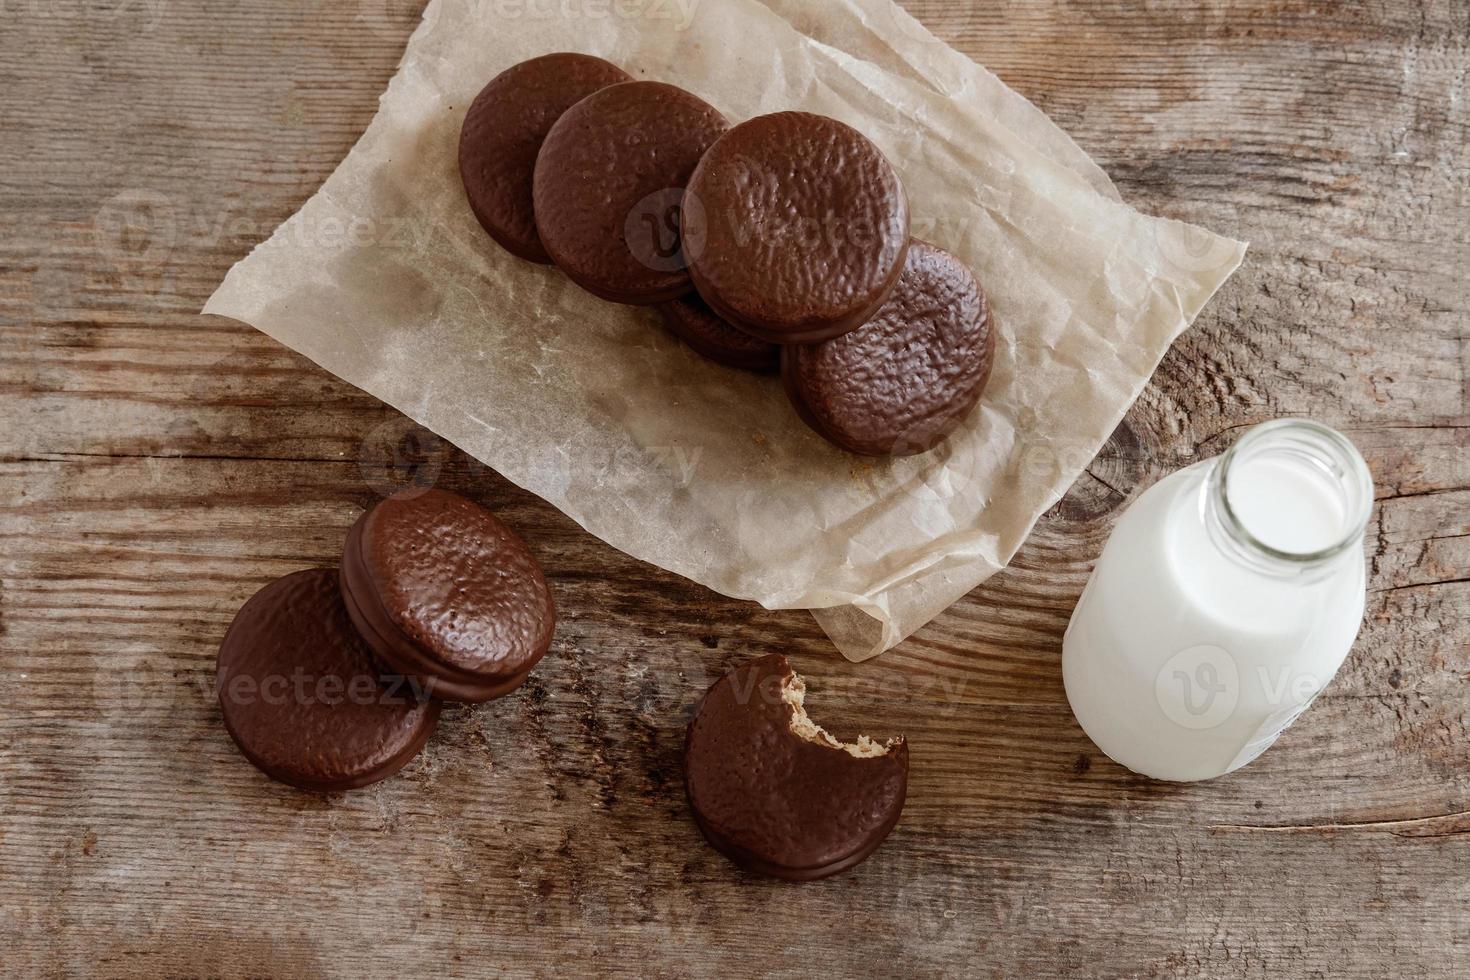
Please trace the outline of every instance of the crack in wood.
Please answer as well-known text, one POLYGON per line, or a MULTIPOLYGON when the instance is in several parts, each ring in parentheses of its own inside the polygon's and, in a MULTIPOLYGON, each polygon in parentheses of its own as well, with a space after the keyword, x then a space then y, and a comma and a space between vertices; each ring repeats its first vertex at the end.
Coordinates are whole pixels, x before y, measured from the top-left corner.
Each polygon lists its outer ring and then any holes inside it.
POLYGON ((359 462, 355 457, 270 456, 256 455, 197 454, 183 453, 177 454, 65 452, 41 455, 0 456, 0 465, 32 463, 64 463, 85 459, 188 461, 221 462, 320 463, 339 464, 359 462))
POLYGON ((1391 593, 1416 589, 1432 588, 1441 586, 1470 583, 1470 576, 1444 579, 1377 588, 1370 588, 1367 592, 1371 595, 1385 595, 1391 593))
POLYGON ((1279 824, 1271 825, 1233 824, 1211 824, 1209 830, 1216 831, 1259 833, 1308 833, 1375 832, 1388 833, 1407 838, 1424 838, 1470 836, 1470 810, 1402 819, 1338 823, 1279 824), (1421 827, 1430 829, 1428 833, 1411 833, 1405 832, 1421 827), (1441 824, 1450 824, 1448 828, 1440 830, 1441 824))

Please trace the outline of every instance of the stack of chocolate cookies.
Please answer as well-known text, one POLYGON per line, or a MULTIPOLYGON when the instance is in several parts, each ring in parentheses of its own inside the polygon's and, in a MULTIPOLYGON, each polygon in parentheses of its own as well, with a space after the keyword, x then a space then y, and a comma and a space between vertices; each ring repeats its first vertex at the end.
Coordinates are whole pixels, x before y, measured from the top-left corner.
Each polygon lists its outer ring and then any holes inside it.
POLYGON ((514 65, 490 81, 469 109, 460 140, 460 167, 471 209, 494 240, 523 259, 557 264, 577 285, 612 302, 657 307, 667 328, 701 355, 732 368, 780 372, 793 407, 812 429, 845 451, 874 456, 908 455, 931 449, 959 425, 976 406, 990 375, 996 342, 987 297, 965 265, 939 247, 911 238, 908 200, 896 171, 873 143, 838 120, 804 112, 779 112, 731 126, 716 109, 682 89, 661 82, 632 80, 622 69, 589 55, 557 52, 514 65))
POLYGON ((437 725, 441 701, 484 702, 518 688, 550 646, 555 624, 554 606, 541 568, 520 538, 486 509, 447 491, 411 489, 382 500, 359 519, 349 533, 340 570, 320 568, 298 571, 266 586, 242 606, 223 639, 218 656, 217 685, 225 726, 245 756, 267 775, 302 789, 329 791, 357 788, 393 775, 419 752, 437 725))

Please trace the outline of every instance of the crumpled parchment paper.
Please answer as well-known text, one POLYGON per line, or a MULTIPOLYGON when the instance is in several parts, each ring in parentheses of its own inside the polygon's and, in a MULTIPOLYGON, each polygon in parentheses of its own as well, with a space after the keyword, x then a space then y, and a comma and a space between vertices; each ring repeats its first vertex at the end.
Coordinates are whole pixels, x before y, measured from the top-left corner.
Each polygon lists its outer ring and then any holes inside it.
POLYGON ((432 0, 366 134, 314 197, 229 274, 203 311, 242 319, 391 405, 551 503, 610 545, 720 591, 774 608, 809 608, 845 656, 863 660, 895 645, 1007 563, 1042 513, 1060 498, 1115 428, 1172 342, 1243 259, 1245 245, 1178 222, 1145 216, 1121 203, 1105 173, 1035 107, 885 0, 432 0), (662 332, 652 312, 604 303, 579 290, 554 269, 521 262, 493 245, 470 214, 457 173, 457 138, 466 107, 488 78, 522 59, 561 49, 599 54, 636 75, 683 85, 736 120, 783 109, 803 109, 843 119, 873 139, 898 169, 910 197, 914 232, 967 261, 989 294, 999 329, 995 371, 979 410, 940 447, 920 456, 881 462, 843 454, 806 429, 788 405, 778 381, 713 366, 662 332))

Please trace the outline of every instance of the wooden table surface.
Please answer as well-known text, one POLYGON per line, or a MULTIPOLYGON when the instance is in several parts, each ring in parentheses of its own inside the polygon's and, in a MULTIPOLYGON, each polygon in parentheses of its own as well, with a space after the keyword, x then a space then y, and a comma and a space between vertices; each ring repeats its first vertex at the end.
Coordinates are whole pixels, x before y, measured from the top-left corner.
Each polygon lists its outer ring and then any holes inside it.
POLYGON ((1174 348, 1115 436, 1008 569, 891 654, 856 668, 840 660, 807 613, 762 611, 634 561, 368 397, 245 326, 196 314, 227 269, 315 191, 371 120, 421 2, 0 1, 0 657, 7 703, 0 715, 0 975, 267 976, 407 974, 827 975, 1445 977, 1470 976, 1470 733, 1467 729, 1470 581, 1470 161, 1466 151, 1470 10, 1462 0, 1025 0, 912 3, 928 26, 1037 102, 1102 163, 1130 203, 1252 241, 1248 262, 1174 348), (1058 671, 1061 635, 1093 561, 1124 504, 1167 471, 1224 448, 1246 425, 1295 414, 1337 425, 1362 448, 1377 481, 1367 619, 1352 655, 1316 707, 1249 769, 1203 785, 1151 783, 1101 757, 1070 716, 1058 671), (546 565, 563 615, 556 646, 521 694, 480 708, 450 708, 430 748, 398 778, 348 795, 313 796, 269 781, 244 762, 224 732, 211 688, 216 645, 237 607, 269 579, 300 567, 335 563, 346 528, 386 487, 427 478, 488 504, 522 532, 546 565), (754 654, 784 650, 810 679, 812 713, 841 735, 908 733, 913 748, 910 799, 898 831, 867 865, 830 881, 798 887, 745 877, 704 844, 685 810, 679 760, 685 710, 714 676, 754 654))

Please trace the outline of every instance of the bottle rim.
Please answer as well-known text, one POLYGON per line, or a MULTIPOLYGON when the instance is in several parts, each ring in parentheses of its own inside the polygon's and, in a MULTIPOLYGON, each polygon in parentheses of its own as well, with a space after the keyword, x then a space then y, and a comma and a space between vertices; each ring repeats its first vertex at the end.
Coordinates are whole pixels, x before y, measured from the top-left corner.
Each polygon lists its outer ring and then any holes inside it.
POLYGON ((1372 478, 1362 455, 1350 440, 1333 428, 1308 419, 1290 418, 1265 422, 1250 429, 1223 455, 1214 470, 1212 497, 1221 523, 1229 536, 1255 553, 1293 568, 1299 568, 1327 563, 1359 545, 1366 531, 1374 502, 1372 478), (1342 534, 1331 545, 1313 551, 1302 552, 1279 549, 1259 539, 1247 529, 1231 505, 1229 487, 1232 464, 1246 451, 1258 446, 1263 441, 1294 434, 1306 436, 1317 444, 1313 448, 1324 450, 1313 461, 1331 466, 1330 474, 1343 486, 1345 502, 1342 534))

